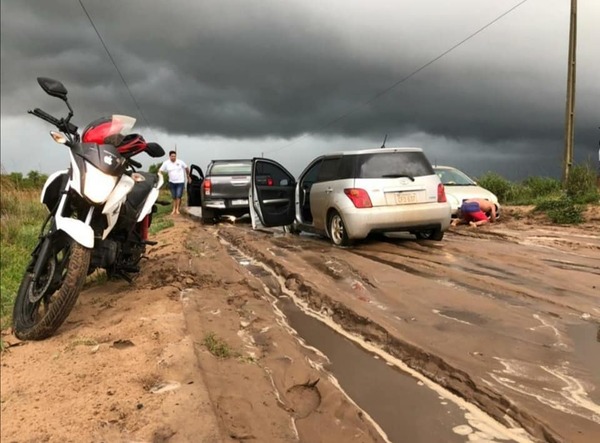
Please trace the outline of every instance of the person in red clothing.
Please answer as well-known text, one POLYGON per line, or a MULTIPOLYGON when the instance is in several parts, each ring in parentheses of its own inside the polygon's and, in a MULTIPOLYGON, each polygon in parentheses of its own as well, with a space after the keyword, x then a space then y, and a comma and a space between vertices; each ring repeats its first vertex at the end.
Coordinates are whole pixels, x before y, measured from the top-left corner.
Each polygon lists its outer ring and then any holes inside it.
POLYGON ((453 226, 463 223, 468 223, 471 227, 476 227, 489 222, 495 222, 496 220, 497 208, 495 204, 488 200, 484 199, 473 198, 471 199, 465 199, 459 209, 459 218, 452 222, 453 226))

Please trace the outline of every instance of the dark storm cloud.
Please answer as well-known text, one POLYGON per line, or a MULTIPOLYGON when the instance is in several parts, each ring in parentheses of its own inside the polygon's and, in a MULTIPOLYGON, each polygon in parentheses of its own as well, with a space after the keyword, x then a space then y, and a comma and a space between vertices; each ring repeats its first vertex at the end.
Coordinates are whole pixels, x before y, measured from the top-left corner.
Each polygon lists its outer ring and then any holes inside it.
MULTIPOLYGON (((306 133, 324 137, 343 136, 380 140, 388 133, 391 141, 417 133, 465 143, 465 155, 499 146, 507 153, 523 155, 523 149, 543 153, 550 145, 559 150, 563 138, 568 20, 563 2, 531 0, 480 35, 368 105, 362 106, 378 93, 414 71, 517 3, 465 1, 461 12, 443 2, 381 2, 370 8, 363 2, 208 1, 153 2, 138 0, 83 0, 85 6, 129 86, 150 126, 167 134, 196 136, 217 135, 230 138, 280 137, 291 140, 306 133)), ((80 123, 108 113, 132 114, 145 124, 77 0, 42 2, 27 0, 2 0, 2 115, 22 115, 25 109, 37 106, 60 113, 63 105, 43 95, 34 78, 40 75, 58 78, 66 84, 80 123)), ((598 76, 600 65, 591 59, 590 44, 580 37, 580 61, 576 126, 577 142, 585 156, 596 151, 600 124, 598 76)), ((598 7, 582 0, 579 8, 599 15, 598 7)))

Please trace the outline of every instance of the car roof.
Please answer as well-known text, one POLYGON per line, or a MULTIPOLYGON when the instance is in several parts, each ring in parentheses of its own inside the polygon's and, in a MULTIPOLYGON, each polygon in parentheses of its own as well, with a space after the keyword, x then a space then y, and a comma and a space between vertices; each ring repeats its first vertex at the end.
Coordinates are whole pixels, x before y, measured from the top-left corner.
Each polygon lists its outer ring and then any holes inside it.
POLYGON ((416 147, 387 147, 385 148, 372 148, 359 150, 349 151, 341 151, 329 153, 324 155, 323 157, 339 156, 344 155, 350 155, 373 154, 385 153, 396 152, 423 152, 422 148, 416 147))

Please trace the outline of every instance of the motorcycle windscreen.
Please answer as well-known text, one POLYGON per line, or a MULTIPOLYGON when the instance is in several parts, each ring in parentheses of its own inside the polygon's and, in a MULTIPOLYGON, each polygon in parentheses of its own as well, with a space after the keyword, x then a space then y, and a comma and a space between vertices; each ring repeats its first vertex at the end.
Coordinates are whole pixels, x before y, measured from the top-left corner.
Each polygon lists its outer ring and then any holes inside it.
POLYGON ((80 148, 75 153, 90 163, 95 167, 104 173, 113 176, 120 177, 125 171, 126 167, 125 158, 119 154, 118 150, 113 145, 90 143, 81 143, 80 148))

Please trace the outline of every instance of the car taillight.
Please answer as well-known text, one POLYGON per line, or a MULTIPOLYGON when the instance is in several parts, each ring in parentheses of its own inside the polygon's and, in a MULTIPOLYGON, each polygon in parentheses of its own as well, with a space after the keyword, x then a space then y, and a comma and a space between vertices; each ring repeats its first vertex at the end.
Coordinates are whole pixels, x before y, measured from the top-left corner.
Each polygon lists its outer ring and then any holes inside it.
POLYGON ((446 202, 447 202, 447 199, 445 193, 444 185, 440 183, 439 185, 438 183, 437 194, 437 200, 439 203, 446 202))
POLYGON ((344 192, 350 199, 352 201, 356 208, 372 208, 372 203, 368 194, 364 189, 356 188, 345 188, 344 192))
POLYGON ((204 193, 206 195, 211 195, 212 184, 210 179, 206 178, 203 183, 204 193))

